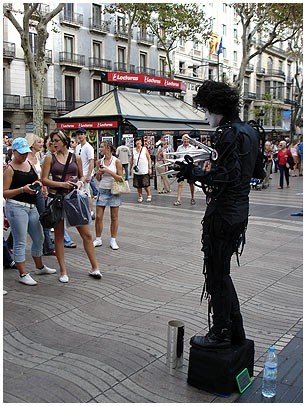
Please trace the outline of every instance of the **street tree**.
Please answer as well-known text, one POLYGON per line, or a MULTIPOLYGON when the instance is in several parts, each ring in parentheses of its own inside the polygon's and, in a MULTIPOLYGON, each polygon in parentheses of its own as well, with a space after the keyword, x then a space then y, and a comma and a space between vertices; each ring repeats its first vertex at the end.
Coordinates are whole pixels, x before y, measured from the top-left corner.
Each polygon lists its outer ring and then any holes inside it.
POLYGON ((45 56, 46 43, 49 36, 48 25, 53 18, 62 10, 64 3, 58 4, 55 8, 50 11, 46 6, 39 3, 16 3, 12 3, 15 8, 21 6, 21 9, 14 9, 9 6, 4 8, 4 15, 13 25, 20 35, 21 44, 24 54, 25 63, 31 77, 33 101, 33 118, 34 134, 44 137, 44 122, 43 99, 43 87, 48 69, 45 56), (30 41, 29 31, 31 22, 35 24, 37 35, 37 42, 34 55, 30 41), (22 15, 22 23, 19 23, 18 14, 22 15))
POLYGON ((108 13, 109 14, 113 15, 118 13, 123 15, 125 24, 121 27, 116 27, 117 30, 122 28, 123 33, 127 35, 127 56, 126 60, 127 66, 126 68, 127 72, 130 72, 131 48, 132 36, 132 32, 133 26, 139 24, 141 17, 142 13, 141 11, 142 7, 142 3, 115 3, 113 4, 109 4, 105 6, 104 10, 104 14, 108 13))
POLYGON ((141 20, 144 25, 146 25, 157 38, 159 47, 165 50, 167 63, 169 71, 169 76, 173 78, 174 72, 172 68, 171 53, 178 45, 178 40, 203 42, 209 39, 211 35, 211 21, 205 18, 205 13, 203 7, 194 3, 193 4, 175 3, 144 3, 142 9, 142 15, 141 20))
POLYGON ((286 42, 302 34, 303 26, 303 3, 285 3, 232 3, 240 21, 242 28, 241 45, 242 43, 242 57, 239 74, 236 84, 241 91, 243 87, 243 82, 247 66, 252 59, 261 54, 269 47, 280 42, 286 42))

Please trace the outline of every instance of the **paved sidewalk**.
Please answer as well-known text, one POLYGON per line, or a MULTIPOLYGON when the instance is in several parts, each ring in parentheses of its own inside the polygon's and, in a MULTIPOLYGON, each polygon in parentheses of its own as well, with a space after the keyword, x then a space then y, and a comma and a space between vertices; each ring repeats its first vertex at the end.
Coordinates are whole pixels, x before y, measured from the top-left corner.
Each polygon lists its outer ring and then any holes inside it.
POLYGON ((276 395, 272 400, 264 399, 261 394, 262 380, 263 372, 255 379, 250 387, 237 399, 236 403, 261 403, 259 402, 268 403, 303 403, 303 334, 302 329, 278 355, 278 381, 276 395))
MULTIPOLYGON (((106 211, 103 235, 104 246, 95 248, 103 275, 102 280, 92 280, 87 274, 89 265, 76 229, 72 228, 69 232, 78 245, 78 249, 64 249, 71 281, 67 284, 59 283, 56 275, 35 276, 39 285, 31 287, 18 283, 16 271, 4 270, 4 287, 9 293, 3 297, 4 317, 3 402, 10 403, 192 403, 229 402, 242 401, 237 392, 225 399, 189 386, 187 380, 190 336, 207 333, 207 302, 200 303, 202 284, 201 225, 205 204, 202 194, 196 193, 196 205, 191 207, 187 184, 183 190, 182 207, 172 207, 176 197, 176 184, 172 183, 172 193, 158 196, 154 190, 152 203, 138 203, 134 192, 124 198, 124 203, 120 209, 119 251, 109 249, 109 210, 106 211), (174 319, 185 321, 184 366, 176 371, 169 371, 166 365, 167 339, 167 322, 174 319)), ((289 371, 293 356, 289 344, 300 338, 302 323, 303 268, 302 259, 303 218, 289 216, 302 208, 302 178, 291 179, 291 188, 278 191, 275 183, 267 191, 251 191, 251 213, 247 235, 247 244, 238 268, 234 257, 232 264, 232 276, 239 295, 247 336, 255 341, 255 374, 260 376, 265 354, 271 344, 275 344, 278 351, 284 350, 289 371)), ((294 380, 288 374, 288 381, 283 383, 292 387, 282 399, 295 403, 301 397, 301 384, 296 393, 294 380)), ((57 268, 56 257, 44 257, 46 265, 57 268)), ((27 250, 28 270, 32 269, 32 261, 27 250)), ((257 379, 249 389, 256 389, 257 379)))

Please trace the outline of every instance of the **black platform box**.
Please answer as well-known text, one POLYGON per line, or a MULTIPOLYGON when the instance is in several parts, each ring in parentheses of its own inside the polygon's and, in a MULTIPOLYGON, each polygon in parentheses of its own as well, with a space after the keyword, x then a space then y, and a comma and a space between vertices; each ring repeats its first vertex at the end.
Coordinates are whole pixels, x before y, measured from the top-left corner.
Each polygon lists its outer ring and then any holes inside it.
POLYGON ((217 394, 226 396, 238 390, 238 386, 236 381, 236 377, 243 369, 247 368, 250 376, 253 376, 254 368, 254 341, 247 339, 244 345, 240 346, 233 346, 228 349, 205 349, 192 346, 190 350, 188 373, 188 377, 187 382, 193 386, 217 394))

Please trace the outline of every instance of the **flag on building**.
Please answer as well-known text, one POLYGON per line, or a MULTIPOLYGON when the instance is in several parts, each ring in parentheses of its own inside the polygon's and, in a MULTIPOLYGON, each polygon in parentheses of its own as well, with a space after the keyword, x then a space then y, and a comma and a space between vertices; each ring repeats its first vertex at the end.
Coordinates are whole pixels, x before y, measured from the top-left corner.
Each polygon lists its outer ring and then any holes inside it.
POLYGON ((223 54, 223 43, 222 42, 223 38, 222 36, 220 42, 217 53, 219 56, 222 52, 223 54))
POLYGON ((211 55, 217 52, 219 43, 218 38, 218 36, 214 34, 211 37, 209 44, 209 54, 211 55))

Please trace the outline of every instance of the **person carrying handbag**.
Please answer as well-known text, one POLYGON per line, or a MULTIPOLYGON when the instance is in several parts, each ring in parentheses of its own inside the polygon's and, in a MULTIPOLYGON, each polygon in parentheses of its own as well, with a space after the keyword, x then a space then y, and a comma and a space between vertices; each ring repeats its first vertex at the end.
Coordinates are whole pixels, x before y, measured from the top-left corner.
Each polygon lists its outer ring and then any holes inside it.
POLYGON ((116 241, 119 223, 119 207, 121 204, 121 198, 120 194, 112 194, 111 189, 113 181, 123 181, 123 168, 119 159, 114 156, 115 152, 115 149, 110 141, 102 141, 100 145, 100 151, 103 159, 98 160, 96 164, 96 178, 99 182, 99 191, 96 203, 96 214, 95 225, 96 237, 93 243, 94 247, 102 246, 102 242, 103 220, 105 208, 108 206, 110 207, 110 215, 111 219, 110 228, 111 237, 109 245, 114 250, 118 250, 119 247, 116 241))
MULTIPOLYGON (((50 138, 54 145, 55 153, 46 156, 42 168, 42 174, 41 178, 43 184, 49 187, 51 195, 59 191, 64 195, 68 194, 73 188, 79 189, 83 186, 84 182, 82 167, 82 163, 80 157, 73 154, 69 153, 70 139, 65 133, 60 130, 56 130, 50 133, 50 138), (66 171, 65 180, 61 179, 68 159, 68 165, 66 171)), ((91 265, 92 269, 88 272, 89 276, 100 280, 102 276, 100 272, 92 242, 92 238, 90 228, 88 224, 85 225, 77 226, 77 229, 83 241, 83 246, 91 265)), ((64 258, 64 217, 54 228, 55 247, 56 255, 60 268, 60 274, 59 281, 66 284, 69 280, 68 273, 64 258)))

